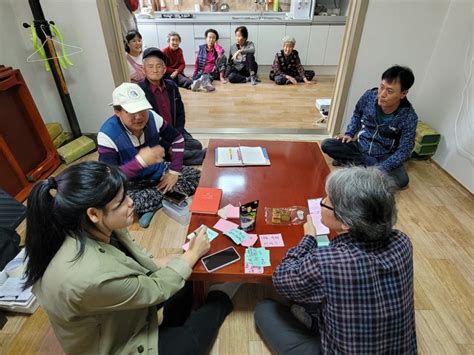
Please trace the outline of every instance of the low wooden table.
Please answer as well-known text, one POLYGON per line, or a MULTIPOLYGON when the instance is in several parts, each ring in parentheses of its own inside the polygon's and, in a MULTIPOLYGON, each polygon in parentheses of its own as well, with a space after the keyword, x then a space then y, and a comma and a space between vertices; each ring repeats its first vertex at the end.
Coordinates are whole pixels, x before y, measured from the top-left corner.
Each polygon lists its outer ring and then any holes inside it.
MULTIPOLYGON (((220 208, 230 203, 235 206, 259 199, 259 208, 257 214, 256 229, 251 233, 262 234, 281 233, 286 246, 268 248, 270 251, 271 267, 264 267, 264 274, 244 274, 244 267, 245 246, 235 245, 231 239, 221 233, 211 243, 209 254, 233 245, 240 255, 242 260, 211 273, 207 272, 200 261, 194 267, 190 280, 213 283, 222 282, 271 283, 271 275, 284 256, 288 249, 298 244, 303 235, 303 225, 283 226, 265 224, 264 213, 264 207, 279 207, 302 206, 307 207, 307 199, 324 196, 325 192, 324 186, 326 177, 330 171, 317 144, 302 142, 239 140, 210 140, 199 186, 221 188, 223 192, 220 208), (271 166, 227 167, 215 167, 215 147, 239 146, 261 146, 266 148, 271 162, 271 166)), ((221 218, 216 215, 192 214, 188 234, 203 224, 211 228, 221 218)), ((254 246, 259 247, 261 242, 257 241, 254 246)), ((231 220, 238 224, 238 220, 231 220)))

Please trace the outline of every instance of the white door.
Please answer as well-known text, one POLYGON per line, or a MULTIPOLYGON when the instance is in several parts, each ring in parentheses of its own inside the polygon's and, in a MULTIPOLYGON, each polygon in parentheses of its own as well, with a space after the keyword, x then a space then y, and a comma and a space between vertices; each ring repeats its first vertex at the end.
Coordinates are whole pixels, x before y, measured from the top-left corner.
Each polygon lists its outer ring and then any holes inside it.
POLYGON ((286 25, 259 25, 258 31, 257 52, 257 63, 260 65, 271 65, 274 59, 277 52, 282 49, 281 41, 285 35, 286 25))
POLYGON ((311 25, 309 43, 306 62, 309 65, 324 65, 325 52, 326 48, 329 26, 327 25, 311 25))
POLYGON ((326 48, 324 60, 324 65, 338 65, 340 55, 341 51, 343 38, 345 29, 345 25, 330 25, 329 29, 326 48))
POLYGON ((157 28, 156 24, 152 23, 154 24, 138 24, 138 29, 141 35, 142 35, 143 43, 144 47, 159 47, 159 42, 158 37, 157 28))
POLYGON ((300 26, 296 25, 286 25, 286 35, 289 36, 294 37, 296 41, 295 49, 298 51, 301 62, 303 65, 307 65, 307 57, 309 40, 310 36, 311 26, 309 25, 300 26))
POLYGON ((185 61, 186 64, 194 64, 195 60, 195 55, 194 34, 194 24, 176 24, 176 32, 178 32, 181 37, 181 42, 180 47, 182 48, 185 61))

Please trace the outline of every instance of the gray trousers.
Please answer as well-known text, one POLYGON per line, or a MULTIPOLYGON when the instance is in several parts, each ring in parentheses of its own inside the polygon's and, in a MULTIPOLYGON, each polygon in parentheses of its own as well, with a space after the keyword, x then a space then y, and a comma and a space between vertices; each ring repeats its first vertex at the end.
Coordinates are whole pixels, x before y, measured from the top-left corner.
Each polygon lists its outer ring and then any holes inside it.
POLYGON ((295 355, 303 355, 307 354, 315 355, 322 354, 322 350, 320 337, 309 330, 292 315, 289 307, 269 299, 266 299, 257 304, 254 316, 256 325, 261 335, 273 351, 278 354, 295 355))

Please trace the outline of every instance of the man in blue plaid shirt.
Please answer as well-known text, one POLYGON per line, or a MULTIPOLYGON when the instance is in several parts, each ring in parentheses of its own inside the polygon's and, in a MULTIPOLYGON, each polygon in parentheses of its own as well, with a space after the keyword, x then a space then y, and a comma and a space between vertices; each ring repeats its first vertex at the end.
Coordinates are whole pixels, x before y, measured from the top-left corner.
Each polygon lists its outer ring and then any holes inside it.
POLYGON ((329 247, 319 247, 315 238, 316 232, 310 216, 304 227, 304 236, 297 246, 289 250, 273 275, 273 282, 277 291, 293 303, 291 308, 271 300, 265 300, 256 306, 255 321, 260 332, 274 352, 282 354, 417 354, 414 305, 412 244, 406 235, 392 228, 396 220, 396 213, 393 181, 378 168, 353 167, 340 169, 332 172, 326 183, 327 197, 321 200, 321 222, 337 234, 330 242, 329 247))
POLYGON ((356 165, 376 166, 390 175, 400 188, 406 187, 410 181, 402 162, 410 158, 415 142, 416 129, 418 117, 413 107, 407 98, 408 91, 414 83, 414 74, 409 68, 396 65, 383 72, 380 86, 366 91, 357 103, 350 122, 344 134, 339 135, 335 138, 326 139, 321 144, 321 150, 334 159, 333 165, 357 164, 356 165))

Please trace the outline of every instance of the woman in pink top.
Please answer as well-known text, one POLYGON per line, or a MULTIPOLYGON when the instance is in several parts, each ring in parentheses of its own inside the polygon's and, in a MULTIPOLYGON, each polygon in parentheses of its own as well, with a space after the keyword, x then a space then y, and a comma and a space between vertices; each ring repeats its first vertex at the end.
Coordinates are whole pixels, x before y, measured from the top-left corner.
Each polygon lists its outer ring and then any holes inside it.
POLYGON ((142 37, 140 33, 136 30, 132 30, 127 33, 125 40, 125 46, 127 62, 129 70, 130 76, 130 82, 137 83, 141 81, 145 78, 142 55, 143 55, 143 46, 142 37))
POLYGON ((208 91, 214 91, 215 89, 211 83, 213 80, 220 79, 221 83, 227 83, 224 75, 225 73, 227 57, 224 54, 224 50, 217 42, 219 38, 218 32, 213 29, 208 29, 205 31, 206 43, 199 46, 197 54, 193 76, 193 83, 191 86, 191 91, 197 91, 201 85, 208 91))

